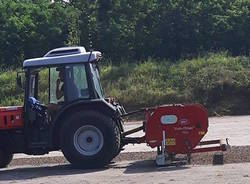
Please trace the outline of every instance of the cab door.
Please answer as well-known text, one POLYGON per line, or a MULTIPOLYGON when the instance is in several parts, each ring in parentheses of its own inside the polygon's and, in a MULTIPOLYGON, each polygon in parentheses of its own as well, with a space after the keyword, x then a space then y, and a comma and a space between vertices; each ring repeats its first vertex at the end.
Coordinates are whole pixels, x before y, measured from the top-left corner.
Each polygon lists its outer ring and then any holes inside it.
POLYGON ((39 154, 46 153, 48 149, 50 140, 49 135, 50 127, 49 122, 49 118, 47 112, 49 81, 48 69, 28 69, 26 76, 27 76, 26 84, 25 97, 25 110, 24 114, 25 122, 25 135, 27 143, 27 153, 32 154, 39 154))

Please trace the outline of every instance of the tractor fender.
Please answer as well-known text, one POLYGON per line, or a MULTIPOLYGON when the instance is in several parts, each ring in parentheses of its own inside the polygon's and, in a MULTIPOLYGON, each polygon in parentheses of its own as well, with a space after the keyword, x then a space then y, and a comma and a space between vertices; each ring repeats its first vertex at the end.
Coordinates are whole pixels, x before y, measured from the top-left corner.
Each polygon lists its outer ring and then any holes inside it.
POLYGON ((64 123, 66 123, 65 120, 66 119, 70 116, 71 116, 75 113, 81 111, 84 113, 84 110, 91 110, 99 112, 103 114, 112 118, 116 123, 119 128, 120 132, 124 132, 123 126, 120 120, 119 115, 119 114, 115 108, 110 104, 104 100, 102 99, 96 99, 92 100, 87 100, 89 101, 83 100, 78 100, 69 104, 68 104, 61 108, 54 119, 53 123, 52 124, 52 132, 51 130, 52 136, 51 134, 52 140, 52 144, 54 148, 58 148, 59 144, 60 135, 60 131, 64 123))

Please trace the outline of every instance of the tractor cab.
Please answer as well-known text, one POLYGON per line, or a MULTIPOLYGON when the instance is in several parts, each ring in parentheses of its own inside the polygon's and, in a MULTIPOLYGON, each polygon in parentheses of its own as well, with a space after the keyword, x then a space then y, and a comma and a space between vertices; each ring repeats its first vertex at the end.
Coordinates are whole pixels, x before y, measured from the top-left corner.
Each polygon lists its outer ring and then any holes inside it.
POLYGON ((47 53, 44 57, 26 60, 24 61, 23 65, 26 77, 25 93, 24 114, 26 119, 31 120, 34 115, 34 111, 39 111, 39 105, 46 109, 49 117, 48 121, 52 121, 56 114, 58 112, 64 107, 78 101, 87 101, 95 99, 102 99, 104 98, 101 86, 99 82, 99 72, 97 67, 97 63, 101 56, 101 53, 96 51, 87 53, 83 47, 71 47, 69 48, 63 48, 55 49, 47 53))

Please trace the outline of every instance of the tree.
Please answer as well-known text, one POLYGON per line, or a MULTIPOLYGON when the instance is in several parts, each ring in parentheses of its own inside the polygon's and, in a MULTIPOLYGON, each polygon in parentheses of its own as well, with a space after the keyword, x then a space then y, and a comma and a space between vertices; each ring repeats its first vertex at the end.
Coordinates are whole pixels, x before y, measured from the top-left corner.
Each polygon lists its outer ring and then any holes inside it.
POLYGON ((60 3, 52 3, 48 0, 20 0, 12 1, 4 0, 0 2, 0 21, 1 25, 0 30, 0 47, 1 65, 10 66, 19 66, 23 59, 41 56, 51 49, 57 47, 65 46, 68 42, 72 42, 73 36, 68 33, 75 29, 73 23, 76 19, 77 14, 71 6, 66 6, 60 3))

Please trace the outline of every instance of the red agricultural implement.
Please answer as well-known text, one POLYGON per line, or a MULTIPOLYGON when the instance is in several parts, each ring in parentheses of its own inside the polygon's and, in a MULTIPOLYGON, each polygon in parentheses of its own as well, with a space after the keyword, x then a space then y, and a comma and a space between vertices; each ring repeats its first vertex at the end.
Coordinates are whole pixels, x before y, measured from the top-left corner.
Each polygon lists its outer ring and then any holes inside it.
MULTIPOLYGON (((175 154, 187 154, 187 161, 190 163, 191 154, 194 153, 204 152, 219 151, 226 151, 229 143, 222 144, 221 140, 200 141, 208 131, 208 116, 207 112, 205 108, 199 104, 190 104, 186 105, 178 104, 174 104, 172 105, 163 105, 158 107, 152 108, 147 108, 125 114, 124 116, 130 115, 144 111, 145 113, 145 120, 143 126, 123 133, 125 143, 145 143, 152 148, 157 147, 157 153, 156 162, 158 166, 166 165, 170 164, 175 161, 175 154), (127 136, 141 130, 145 131, 145 135, 141 137, 137 137, 129 138, 127 136)), ((222 163, 222 160, 218 161, 222 163)))
POLYGON ((8 165, 15 153, 24 153, 30 155, 40 155, 49 153, 51 151, 61 150, 68 161, 75 166, 87 168, 100 167, 107 165, 115 156, 117 156, 126 144, 145 143, 149 146, 158 150, 156 161, 158 165, 165 165, 173 162, 176 154, 186 154, 188 162, 192 153, 212 151, 225 151, 227 146, 216 140, 201 142, 201 140, 207 132, 208 126, 208 116, 206 110, 202 106, 197 104, 191 105, 165 105, 154 108, 147 108, 132 112, 126 113, 123 107, 111 100, 105 98, 99 81, 99 72, 98 63, 101 57, 101 53, 97 51, 86 52, 85 47, 66 47, 52 50, 42 57, 25 60, 23 63, 23 71, 17 74, 17 84, 24 92, 24 101, 23 106, 4 107, 0 107, 0 167, 4 167, 8 165), (145 120, 141 126, 132 130, 124 131, 123 124, 123 117, 140 112, 145 112, 145 120), (145 135, 141 137, 129 137, 129 135, 138 131, 144 131, 145 135), (219 146, 209 146, 216 143, 219 146))

